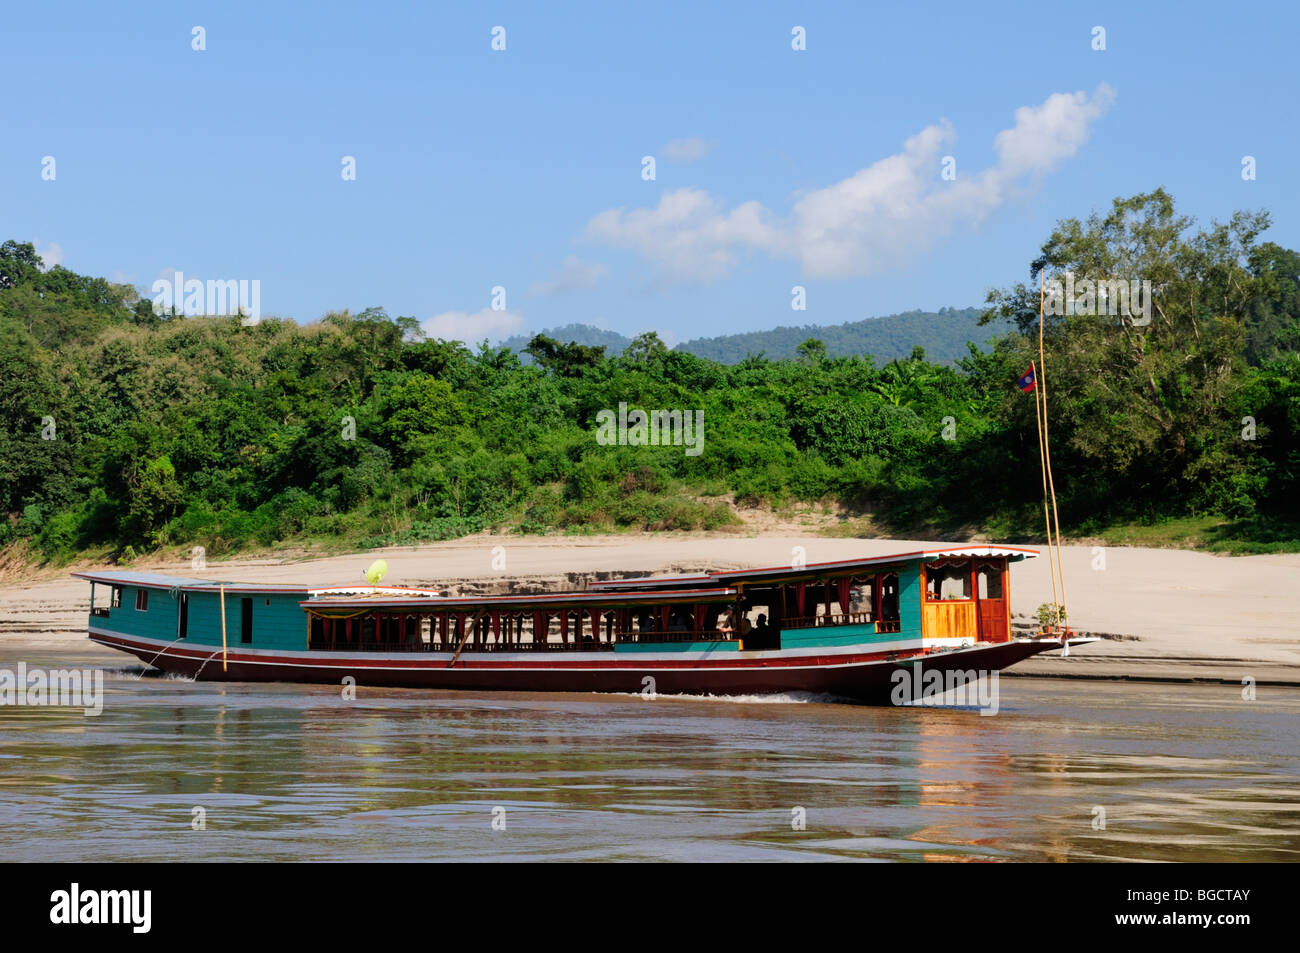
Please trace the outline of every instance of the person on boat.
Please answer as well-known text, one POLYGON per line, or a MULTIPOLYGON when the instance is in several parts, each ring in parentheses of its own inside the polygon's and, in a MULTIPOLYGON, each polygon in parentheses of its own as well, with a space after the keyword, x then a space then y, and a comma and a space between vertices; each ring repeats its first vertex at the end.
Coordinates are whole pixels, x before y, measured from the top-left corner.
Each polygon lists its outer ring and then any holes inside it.
POLYGON ((768 623, 768 619, 766 614, 760 613, 758 617, 757 622, 751 633, 757 638, 763 638, 770 634, 771 630, 768 623))
POLYGON ((737 626, 737 630, 739 637, 743 639, 749 635, 753 627, 748 618, 747 614, 741 612, 737 626))
POLYGON ((731 608, 727 608, 719 617, 717 625, 718 631, 725 636, 729 636, 734 633, 733 613, 731 608))

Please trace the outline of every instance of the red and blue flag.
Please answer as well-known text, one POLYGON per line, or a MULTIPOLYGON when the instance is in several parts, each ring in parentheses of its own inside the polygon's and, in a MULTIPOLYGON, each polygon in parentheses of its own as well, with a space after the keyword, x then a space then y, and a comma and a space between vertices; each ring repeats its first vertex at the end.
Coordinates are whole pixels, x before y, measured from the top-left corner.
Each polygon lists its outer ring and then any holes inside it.
POLYGON ((1023 392, 1028 393, 1034 390, 1037 385, 1036 367, 1031 363, 1030 369, 1017 380, 1017 385, 1023 392))

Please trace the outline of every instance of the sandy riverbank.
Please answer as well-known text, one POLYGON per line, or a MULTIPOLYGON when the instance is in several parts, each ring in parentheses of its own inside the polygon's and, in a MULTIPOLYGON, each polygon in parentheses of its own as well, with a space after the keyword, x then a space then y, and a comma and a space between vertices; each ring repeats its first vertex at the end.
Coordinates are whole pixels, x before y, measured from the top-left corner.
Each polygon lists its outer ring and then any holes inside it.
MULTIPOLYGON (((1259 682, 1300 685, 1300 554, 1226 557, 1190 552, 1129 548, 1106 548, 1103 563, 1090 547, 1066 547, 1063 558, 1070 614, 1074 628, 1113 637, 1073 651, 1070 658, 1040 657, 1016 666, 1015 673, 1110 678, 1239 681, 1248 674, 1259 682)), ((697 535, 526 538, 476 537, 425 546, 298 561, 246 560, 210 564, 198 573, 186 563, 137 562, 133 568, 232 581, 271 582, 300 581, 318 585, 360 582, 363 569, 381 554, 390 564, 387 584, 459 586, 466 590, 503 591, 518 580, 529 587, 582 585, 593 574, 628 574, 787 564, 795 546, 803 546, 809 562, 932 548, 932 542, 781 536, 748 537, 697 535), (505 570, 493 568, 493 548, 504 547, 505 570)), ((0 637, 10 651, 20 644, 48 647, 84 637, 89 587, 78 579, 42 574, 37 580, 0 585, 0 637)), ((1026 621, 1040 603, 1051 601, 1051 582, 1045 557, 1016 564, 1012 572, 1012 612, 1026 621)))

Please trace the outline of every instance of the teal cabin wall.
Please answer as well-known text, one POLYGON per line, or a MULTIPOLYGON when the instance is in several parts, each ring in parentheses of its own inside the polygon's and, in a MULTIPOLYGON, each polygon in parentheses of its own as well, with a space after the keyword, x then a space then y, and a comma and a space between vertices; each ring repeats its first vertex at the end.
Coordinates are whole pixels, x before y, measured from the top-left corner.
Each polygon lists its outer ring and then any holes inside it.
MULTIPOLYGON (((225 593, 226 611, 227 645, 232 648, 240 645, 241 619, 241 599, 252 598, 252 641, 246 647, 255 648, 305 650, 307 646, 307 618, 299 603, 305 594, 225 593)), ((221 645, 220 596, 216 593, 190 593, 188 640, 215 645, 221 645)))
POLYGON ((613 650, 617 653, 654 652, 670 652, 675 651, 688 652, 737 651, 739 647, 735 641, 700 641, 698 642, 672 642, 658 643, 654 642, 636 643, 616 643, 613 650))
POLYGON ((121 605, 117 608, 111 608, 110 585, 96 584, 95 603, 97 608, 108 609, 109 617, 91 616, 90 626, 127 636, 137 636, 168 641, 174 640, 177 635, 177 600, 169 595, 169 590, 146 587, 148 594, 148 608, 143 611, 135 609, 139 586, 121 586, 121 605))
POLYGON ((922 638, 922 610, 921 565, 919 561, 908 563, 899 570, 900 596, 900 633, 895 637, 908 638, 922 638))
POLYGON ((781 648, 795 648, 880 643, 922 638, 922 599, 920 562, 911 562, 899 567, 899 611, 900 631, 895 633, 877 633, 875 623, 787 630, 781 633, 781 648))
POLYGON ((874 623, 786 630, 781 632, 781 648, 786 649, 810 647, 843 646, 897 641, 901 637, 899 633, 876 633, 874 623))
MULTIPOLYGON (((307 619, 299 603, 306 595, 301 593, 284 594, 227 592, 225 596, 227 639, 227 648, 284 649, 301 650, 307 647, 307 619), (241 602, 243 598, 252 598, 252 642, 241 643, 241 602)), ((110 608, 108 617, 92 616, 89 623, 94 627, 127 636, 138 636, 170 642, 177 639, 179 600, 169 589, 146 587, 149 593, 148 610, 140 611, 135 609, 137 586, 123 585, 120 608, 110 608)), ((190 591, 188 595, 188 623, 185 644, 221 646, 221 608, 219 592, 190 591)), ((110 606, 109 586, 100 584, 96 588, 96 607, 103 608, 110 606)))

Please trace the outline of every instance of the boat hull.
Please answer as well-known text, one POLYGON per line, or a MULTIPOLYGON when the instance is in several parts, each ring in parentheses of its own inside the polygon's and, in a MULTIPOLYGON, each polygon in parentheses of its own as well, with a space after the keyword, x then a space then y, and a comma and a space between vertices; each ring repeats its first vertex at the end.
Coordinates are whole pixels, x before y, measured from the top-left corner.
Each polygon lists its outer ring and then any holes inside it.
POLYGON ((923 671, 993 673, 1046 650, 1062 648, 1060 641, 1023 639, 938 652, 846 652, 824 655, 776 651, 719 653, 709 658, 672 658, 670 653, 533 653, 464 653, 453 664, 447 653, 376 653, 229 651, 223 660, 221 649, 175 645, 92 630, 89 637, 99 644, 135 655, 147 664, 173 674, 207 680, 340 684, 350 676, 357 685, 459 690, 740 695, 803 692, 836 696, 871 703, 889 703, 902 671, 911 679, 918 663, 923 671))

